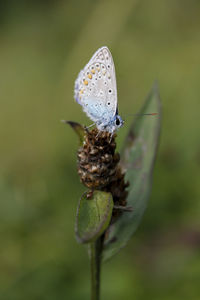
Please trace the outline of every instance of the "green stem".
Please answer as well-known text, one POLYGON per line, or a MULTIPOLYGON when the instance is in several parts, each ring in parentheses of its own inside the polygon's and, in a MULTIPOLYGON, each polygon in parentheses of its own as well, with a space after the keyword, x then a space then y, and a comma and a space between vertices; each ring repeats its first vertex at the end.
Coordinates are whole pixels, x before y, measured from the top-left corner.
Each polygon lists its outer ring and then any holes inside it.
POLYGON ((90 244, 90 250, 91 258, 90 256, 91 262, 91 300, 99 300, 100 298, 100 272, 101 260, 102 248, 103 238, 101 237, 94 242, 90 244))

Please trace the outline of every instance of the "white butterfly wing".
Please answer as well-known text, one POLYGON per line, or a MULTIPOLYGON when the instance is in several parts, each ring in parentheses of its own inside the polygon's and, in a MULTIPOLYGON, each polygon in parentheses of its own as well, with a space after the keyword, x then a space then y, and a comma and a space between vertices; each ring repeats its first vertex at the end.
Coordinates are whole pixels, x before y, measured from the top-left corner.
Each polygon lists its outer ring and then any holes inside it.
POLYGON ((111 53, 107 47, 103 47, 98 49, 92 57, 89 62, 79 74, 76 80, 75 85, 75 99, 81 106, 82 104, 83 109, 91 119, 95 122, 100 122, 102 118, 105 123, 110 121, 115 116, 117 109, 117 92, 115 70, 114 64, 111 53))

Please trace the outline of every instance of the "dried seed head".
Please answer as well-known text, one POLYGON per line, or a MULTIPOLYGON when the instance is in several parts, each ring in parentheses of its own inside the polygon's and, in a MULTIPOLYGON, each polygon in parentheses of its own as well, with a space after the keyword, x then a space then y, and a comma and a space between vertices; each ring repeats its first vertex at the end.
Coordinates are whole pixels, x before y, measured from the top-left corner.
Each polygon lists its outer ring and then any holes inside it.
MULTIPOLYGON (((81 182, 87 187, 92 190, 96 189, 101 190, 107 191, 112 193, 114 202, 117 205, 125 206, 127 193, 126 189, 127 185, 124 180, 124 176, 119 165, 120 157, 119 153, 115 153, 116 146, 115 139, 116 135, 114 134, 111 138, 111 134, 107 132, 99 132, 96 128, 90 131, 86 131, 85 139, 84 140, 83 145, 78 151, 78 173, 80 177, 81 182)), ((118 212, 114 210, 114 216, 119 214, 119 210, 118 212)))
POLYGON ((116 144, 114 140, 115 139, 114 135, 111 140, 111 134, 107 132, 99 132, 95 129, 87 133, 83 145, 78 151, 78 172, 80 176, 81 182, 89 188, 95 188, 101 189, 105 187, 111 183, 114 179, 116 171, 117 164, 119 160, 119 154, 115 154, 116 144))

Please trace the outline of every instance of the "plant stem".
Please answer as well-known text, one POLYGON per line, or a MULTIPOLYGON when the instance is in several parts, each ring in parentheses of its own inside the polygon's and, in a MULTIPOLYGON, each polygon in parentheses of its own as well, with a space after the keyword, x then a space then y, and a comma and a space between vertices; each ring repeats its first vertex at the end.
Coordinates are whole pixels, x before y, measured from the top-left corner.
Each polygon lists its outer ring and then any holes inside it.
POLYGON ((90 256, 91 262, 91 300, 99 300, 100 298, 100 275, 101 257, 102 251, 103 237, 101 237, 94 242, 90 244, 90 250, 91 258, 90 256))

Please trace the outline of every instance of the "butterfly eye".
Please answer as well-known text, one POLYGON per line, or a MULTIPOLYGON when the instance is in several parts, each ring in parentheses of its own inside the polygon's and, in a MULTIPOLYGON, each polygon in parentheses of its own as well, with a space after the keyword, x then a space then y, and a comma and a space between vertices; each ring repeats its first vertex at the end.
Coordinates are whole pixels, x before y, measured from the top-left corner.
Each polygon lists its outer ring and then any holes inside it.
POLYGON ((117 117, 116 121, 116 125, 119 126, 120 125, 120 121, 117 117))
POLYGON ((110 95, 112 92, 112 90, 110 89, 108 91, 110 95))

